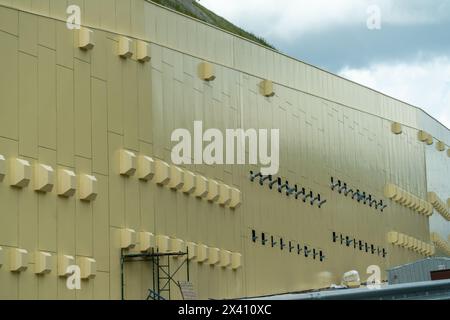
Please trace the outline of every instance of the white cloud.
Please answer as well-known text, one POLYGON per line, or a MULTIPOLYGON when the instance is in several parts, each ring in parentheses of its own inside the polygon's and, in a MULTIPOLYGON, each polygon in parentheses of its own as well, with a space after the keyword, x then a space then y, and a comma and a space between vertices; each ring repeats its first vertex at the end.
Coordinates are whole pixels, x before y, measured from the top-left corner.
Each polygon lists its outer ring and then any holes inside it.
POLYGON ((297 39, 307 32, 316 32, 338 27, 353 25, 358 25, 364 28, 369 17, 366 9, 373 4, 380 7, 382 24, 398 25, 427 24, 433 23, 443 18, 448 18, 448 6, 444 4, 438 5, 440 0, 432 6, 428 1, 410 0, 313 0, 214 0, 199 0, 200 3, 220 15, 242 27, 268 38, 277 38, 285 40, 293 38, 297 39), (447 16, 442 16, 442 11, 447 11, 447 16))
POLYGON ((447 57, 439 57, 429 61, 418 61, 410 63, 382 63, 371 65, 370 67, 358 69, 344 68, 339 72, 339 75, 377 90, 404 101, 410 103, 423 109, 433 116, 449 128, 450 128, 450 59, 447 57))

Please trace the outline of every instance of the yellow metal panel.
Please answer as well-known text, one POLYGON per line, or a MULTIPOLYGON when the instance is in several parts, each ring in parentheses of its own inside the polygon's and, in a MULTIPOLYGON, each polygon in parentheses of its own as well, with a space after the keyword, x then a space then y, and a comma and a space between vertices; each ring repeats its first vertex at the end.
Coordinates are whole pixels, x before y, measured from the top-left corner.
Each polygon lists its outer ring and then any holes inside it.
POLYGON ((87 25, 98 27, 101 25, 101 21, 102 11, 107 9, 106 8, 102 8, 103 1, 101 0, 91 0, 93 1, 88 1, 84 3, 84 10, 83 10, 85 18, 85 22, 83 22, 87 25))
POLYGON ((18 15, 18 11, 3 7, 0 7, 0 30, 1 30, 14 35, 18 35, 19 31, 18 20, 19 22, 18 15))
POLYGON ((74 32, 66 27, 65 22, 61 22, 57 21, 56 24, 56 42, 57 64, 64 67, 68 68, 73 69, 74 45, 74 32))
POLYGON ((19 51, 35 56, 37 56, 38 48, 37 43, 38 45, 38 16, 30 14, 23 12, 19 12, 19 51))
MULTIPOLYGON (((93 214, 92 209, 93 203, 79 200, 80 198, 79 194, 80 194, 79 186, 77 186, 77 196, 75 197, 76 201, 76 255, 85 256, 89 257, 93 256, 93 214)), ((79 176, 84 173, 90 173, 91 161, 83 158, 77 157, 76 160, 76 171, 79 172, 79 176)))
POLYGON ((95 34, 95 47, 90 54, 91 56, 91 75, 96 78, 102 80, 107 80, 107 64, 108 60, 106 56, 109 49, 109 41, 106 36, 105 32, 96 29, 95 34))
POLYGON ((97 175, 98 183, 98 191, 100 195, 93 205, 93 255, 97 261, 97 269, 100 271, 109 271, 109 222, 108 205, 109 201, 108 194, 108 178, 105 176, 97 175))
POLYGON ((81 271, 81 277, 86 280, 82 280, 83 285, 81 286, 81 290, 76 290, 75 295, 76 293, 76 299, 81 300, 92 300, 94 297, 93 292, 94 294, 94 285, 95 279, 85 279, 85 277, 92 276, 92 272, 96 274, 95 265, 91 258, 85 257, 77 257, 76 262, 80 267, 81 271))
POLYGON ((138 135, 139 130, 138 121, 138 96, 137 73, 137 67, 136 63, 130 61, 130 62, 123 64, 123 98, 126 103, 126 106, 123 110, 124 138, 124 146, 132 150, 139 150, 138 135))
MULTIPOLYGON (((17 232, 18 224, 18 192, 10 187, 5 181, 10 178, 8 172, 2 183, 0 183, 0 209, 3 213, 0 217, 1 221, 0 226, 0 244, 7 246, 18 246, 18 236, 17 232), (8 202, 7 199, 11 199, 8 202)), ((2 155, 7 159, 10 157, 17 156, 18 148, 17 142, 8 139, 0 138, 0 148, 2 151, 2 155)))
POLYGON ((57 217, 64 217, 64 219, 57 219, 57 236, 58 252, 69 255, 75 255, 75 238, 76 240, 75 230, 74 226, 76 225, 76 199, 73 197, 69 198, 57 197, 57 217))
POLYGON ((152 143, 153 139, 152 126, 148 125, 152 118, 152 96, 150 88, 151 88, 151 64, 145 64, 137 67, 137 78, 138 100, 138 120, 139 136, 139 140, 144 141, 148 143, 152 143))
POLYGON ((115 0, 116 12, 117 30, 115 30, 119 33, 126 34, 130 34, 131 30, 131 1, 129 0, 125 0, 121 1, 115 0))
POLYGON ((57 111, 57 146, 58 164, 69 166, 74 166, 74 109, 73 111, 74 106, 73 102, 74 94, 73 71, 63 67, 57 66, 57 111))
POLYGON ((18 280, 19 284, 18 286, 18 290, 19 294, 18 299, 23 300, 37 300, 38 298, 38 279, 34 273, 32 272, 25 272, 20 275, 20 276, 18 280))
POLYGON ((75 300, 76 298, 76 294, 75 290, 69 290, 67 289, 67 285, 66 283, 67 279, 65 278, 58 277, 57 280, 57 289, 58 299, 61 300, 75 300))
MULTIPOLYGON (((154 215, 155 205, 154 207, 155 199, 154 201, 155 191, 158 187, 155 183, 149 183, 142 181, 139 184, 139 195, 140 203, 139 207, 140 211, 140 217, 141 221, 140 225, 142 230, 154 233, 155 229, 154 215)), ((142 143, 140 148, 142 154, 152 154, 152 149, 150 145, 142 143)))
POLYGON ((38 130, 39 146, 40 146, 55 150, 57 146, 57 138, 56 119, 57 115, 56 96, 56 55, 54 51, 42 46, 38 46, 38 88, 39 92, 38 97, 38 130))
POLYGON ((50 273, 43 277, 38 277, 38 299, 45 300, 55 300, 58 298, 57 291, 57 273, 56 269, 57 263, 57 257, 54 255, 52 255, 51 260, 51 264, 53 267, 50 273))
POLYGON ((108 140, 109 176, 109 184, 110 226, 120 228, 125 227, 125 198, 124 194, 125 190, 125 185, 124 178, 119 173, 119 152, 122 148, 123 144, 123 137, 113 133, 108 133, 108 140))
POLYGON ((125 182, 125 188, 124 192, 125 198, 125 226, 139 231, 140 225, 139 199, 139 187, 137 183, 135 178, 131 179, 125 179, 124 184, 125 182))
POLYGON ((29 55, 23 53, 19 53, 19 118, 22 124, 19 128, 19 154, 33 158, 37 158, 38 136, 38 76, 37 59, 29 55))
POLYGON ((107 86, 105 82, 94 78, 92 78, 91 90, 92 96, 92 150, 93 172, 108 175, 108 139, 107 100, 107 86))
POLYGON ((110 277, 109 273, 103 272, 97 272, 95 280, 93 284, 93 296, 94 300, 106 300, 110 299, 109 286, 110 277))
POLYGON ((75 154, 87 158, 91 158, 92 142, 92 128, 91 105, 90 64, 83 62, 79 60, 74 60, 74 115, 75 137, 75 154))
MULTIPOLYGON (((39 240, 39 250, 51 252, 57 252, 57 208, 56 189, 54 186, 52 194, 38 194, 38 201, 39 205, 38 209, 39 233, 38 232, 39 240)), ((56 152, 45 148, 39 148, 39 160, 41 163, 45 163, 49 165, 53 168, 57 168, 56 161, 56 152)), ((54 284, 56 287, 56 282, 54 284)))
MULTIPOLYGON (((0 67, 2 71, 0 74, 0 100, 2 105, 1 110, 2 115, 0 118, 0 134, 1 136, 17 140, 18 136, 18 75, 17 71, 18 67, 18 57, 17 53, 18 45, 18 41, 16 37, 4 32, 0 32, 0 51, 2 58, 0 61, 0 67)), ((4 22, 4 9, 0 7, 0 21, 4 22)))
POLYGON ((118 134, 123 134, 123 112, 122 108, 123 106, 122 67, 123 61, 113 54, 116 46, 116 42, 108 39, 107 42, 106 58, 107 64, 108 106, 108 130, 118 134))
POLYGON ((32 191, 27 189, 17 190, 18 194, 18 199, 19 203, 18 210, 19 208, 18 215, 19 213, 18 220, 19 226, 18 230, 19 238, 19 246, 25 248, 30 252, 35 252, 38 248, 38 194, 32 191))

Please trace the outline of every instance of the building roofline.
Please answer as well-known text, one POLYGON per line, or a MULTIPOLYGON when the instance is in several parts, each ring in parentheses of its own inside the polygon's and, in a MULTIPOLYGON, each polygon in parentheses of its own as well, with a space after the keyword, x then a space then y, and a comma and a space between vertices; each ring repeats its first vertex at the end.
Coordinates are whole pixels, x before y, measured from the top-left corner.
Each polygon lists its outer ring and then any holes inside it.
POLYGON ((185 14, 165 6, 161 5, 150 0, 143 0, 150 4, 184 17, 202 24, 240 39, 253 44, 262 48, 273 52, 295 61, 299 62, 323 72, 359 86, 404 104, 423 112, 427 116, 434 120, 444 128, 450 132, 450 129, 439 120, 437 119, 422 108, 402 100, 394 97, 382 92, 367 86, 334 73, 322 68, 296 58, 289 55, 280 51, 275 50, 269 47, 264 46, 261 44, 252 40, 233 33, 229 31, 223 29, 204 21, 185 14))
MULTIPOLYGON (((419 111, 433 120, 444 129, 446 129, 450 134, 450 129, 440 121, 423 109, 394 97, 388 95, 384 93, 336 74, 293 57, 281 52, 268 47, 266 47, 256 42, 210 24, 206 22, 187 15, 167 7, 160 5, 149 0, 142 0, 148 4, 153 5, 162 9, 210 27, 234 37, 253 44, 257 46, 295 61, 316 69, 320 71, 361 87, 403 104, 419 111)), ((0 4, 0 7, 16 10, 20 12, 25 12, 35 14, 35 15, 60 21, 64 22, 63 20, 28 10, 24 10, 10 5, 0 4)), ((98 27, 88 26, 98 30, 120 34, 118 32, 105 29, 98 27)), ((164 47, 182 52, 178 49, 166 46, 164 47)), ((251 74, 243 70, 241 71, 250 75, 251 74)), ((356 107, 352 107, 345 105, 350 108, 357 109, 356 107)), ((296 90, 303 91, 297 88, 291 88, 296 90)), ((185 52, 184 53, 193 56, 192 54, 185 52)), ((337 101, 332 102, 343 104, 337 101)), ((288 87, 284 84, 279 84, 288 87)), ((158 43, 154 44, 163 45, 158 43)), ((257 75, 252 75, 257 77, 257 75)))

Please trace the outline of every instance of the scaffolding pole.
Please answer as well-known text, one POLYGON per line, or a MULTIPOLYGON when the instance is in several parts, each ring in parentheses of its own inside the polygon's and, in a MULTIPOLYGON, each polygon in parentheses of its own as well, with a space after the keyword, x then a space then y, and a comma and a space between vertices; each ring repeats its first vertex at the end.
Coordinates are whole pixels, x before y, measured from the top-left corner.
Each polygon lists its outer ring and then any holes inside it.
POLYGON ((152 262, 153 290, 149 289, 149 293, 146 300, 165 300, 162 296, 162 292, 168 292, 170 300, 170 285, 172 281, 179 289, 179 284, 174 279, 175 275, 180 271, 182 267, 186 264, 186 275, 188 283, 190 279, 189 270, 189 254, 188 249, 186 252, 170 253, 163 253, 155 252, 153 248, 152 251, 147 253, 129 254, 125 253, 124 249, 121 250, 120 264, 121 272, 121 300, 125 300, 125 262, 152 262), (183 257, 186 256, 186 258, 178 267, 174 272, 170 273, 170 257, 183 257), (167 265, 160 265, 160 258, 167 258, 167 265), (161 279, 166 281, 163 287, 161 289, 161 279), (162 273, 165 277, 160 277, 162 273), (167 271, 163 269, 167 267, 167 271))

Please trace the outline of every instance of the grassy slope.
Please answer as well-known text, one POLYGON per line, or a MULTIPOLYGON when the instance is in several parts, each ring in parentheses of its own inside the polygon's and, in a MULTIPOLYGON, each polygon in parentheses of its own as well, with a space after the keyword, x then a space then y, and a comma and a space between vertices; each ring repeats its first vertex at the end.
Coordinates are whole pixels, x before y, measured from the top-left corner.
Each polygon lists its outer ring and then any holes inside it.
POLYGON ((194 0, 146 0, 151 1, 167 7, 197 19, 208 23, 227 31, 256 42, 262 45, 270 48, 275 49, 275 48, 262 38, 257 36, 238 27, 204 7, 198 3, 194 0))

